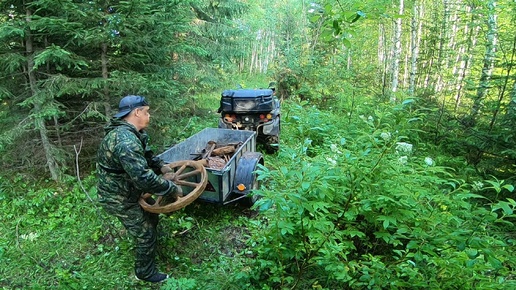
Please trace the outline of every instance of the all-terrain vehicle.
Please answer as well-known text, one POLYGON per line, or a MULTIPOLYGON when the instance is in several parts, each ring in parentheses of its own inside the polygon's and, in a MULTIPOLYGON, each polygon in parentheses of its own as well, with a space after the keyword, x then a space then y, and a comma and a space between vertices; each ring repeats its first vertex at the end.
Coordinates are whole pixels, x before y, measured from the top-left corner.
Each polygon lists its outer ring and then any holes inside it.
POLYGON ((220 106, 218 111, 221 115, 218 128, 238 130, 247 130, 257 132, 257 142, 264 145, 265 150, 269 153, 275 153, 279 148, 280 120, 280 102, 276 96, 274 88, 266 89, 244 89, 224 90, 221 95, 220 106))

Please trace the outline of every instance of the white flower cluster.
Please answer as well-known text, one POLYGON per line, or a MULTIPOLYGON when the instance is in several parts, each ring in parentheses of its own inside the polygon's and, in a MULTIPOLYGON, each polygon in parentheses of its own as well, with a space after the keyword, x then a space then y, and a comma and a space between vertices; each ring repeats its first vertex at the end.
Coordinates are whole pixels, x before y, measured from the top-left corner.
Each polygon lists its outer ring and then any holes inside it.
POLYGON ((326 157, 327 162, 328 160, 329 165, 336 166, 337 164, 337 155, 339 155, 343 153, 339 150, 339 146, 336 144, 331 144, 330 147, 331 152, 336 154, 333 154, 333 157, 326 157))
POLYGON ((392 137, 390 132, 382 132, 380 135, 381 138, 385 141, 389 141, 392 137))
POLYGON ((28 240, 32 242, 38 237, 39 237, 39 234, 38 233, 34 233, 32 232, 28 234, 23 234, 19 237, 25 240, 28 240))
POLYGON ((331 143, 330 148, 333 153, 341 154, 343 153, 339 150, 339 146, 336 144, 332 144, 331 143))
POLYGON ((403 155, 411 155, 413 146, 412 144, 404 142, 397 142, 396 151, 398 154, 403 155))
POLYGON ((396 153, 401 156, 398 159, 398 163, 401 165, 407 165, 408 163, 408 156, 410 156, 412 152, 413 145, 409 143, 403 142, 397 142, 396 145, 396 153))
POLYGON ((478 181, 474 181, 472 187, 473 185, 473 189, 476 191, 479 191, 483 189, 484 185, 482 182, 478 181))
POLYGON ((371 123, 375 120, 374 119, 372 116, 368 116, 367 118, 363 115, 359 115, 359 118, 366 122, 371 123))
POLYGON ((335 159, 328 157, 326 159, 329 163, 330 164, 333 166, 336 166, 337 165, 337 161, 335 159))
POLYGON ((432 166, 435 164, 434 160, 430 157, 426 157, 424 160, 424 162, 427 164, 425 165, 432 166))

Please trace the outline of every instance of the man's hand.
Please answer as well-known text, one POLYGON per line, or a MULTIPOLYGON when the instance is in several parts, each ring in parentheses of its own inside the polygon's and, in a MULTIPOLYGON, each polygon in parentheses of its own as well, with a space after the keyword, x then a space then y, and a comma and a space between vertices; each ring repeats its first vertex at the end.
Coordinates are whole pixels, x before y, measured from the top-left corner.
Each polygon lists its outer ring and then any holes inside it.
POLYGON ((172 181, 176 180, 175 179, 175 174, 172 172, 166 172, 168 173, 164 173, 162 177, 167 180, 172 181))
POLYGON ((169 166, 165 165, 160 168, 162 169, 160 169, 162 174, 166 174, 167 173, 172 172, 172 170, 169 166))

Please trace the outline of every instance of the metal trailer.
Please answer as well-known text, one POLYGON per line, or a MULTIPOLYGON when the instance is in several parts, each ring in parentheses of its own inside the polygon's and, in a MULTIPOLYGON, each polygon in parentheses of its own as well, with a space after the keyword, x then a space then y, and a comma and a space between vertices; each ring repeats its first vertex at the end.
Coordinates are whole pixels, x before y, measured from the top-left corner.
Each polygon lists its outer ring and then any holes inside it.
MULTIPOLYGON (((263 155, 256 151, 256 132, 252 131, 224 129, 216 128, 206 128, 201 131, 165 151, 157 156, 167 163, 184 160, 191 160, 194 155, 204 150, 208 142, 214 141, 220 144, 241 143, 222 169, 206 168, 208 178, 208 182, 203 192, 198 199, 209 202, 225 205, 232 202, 239 201, 249 206, 255 203, 258 196, 254 195, 250 195, 253 189, 257 189, 259 185, 255 172, 259 164, 264 165, 263 155)), ((198 182, 199 176, 193 176, 193 182, 198 182)))

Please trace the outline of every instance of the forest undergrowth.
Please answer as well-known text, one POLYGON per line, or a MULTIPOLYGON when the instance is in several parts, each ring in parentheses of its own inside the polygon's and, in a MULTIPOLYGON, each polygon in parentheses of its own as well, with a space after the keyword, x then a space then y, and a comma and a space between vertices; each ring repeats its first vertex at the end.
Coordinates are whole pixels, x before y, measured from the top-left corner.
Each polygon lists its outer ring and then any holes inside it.
MULTIPOLYGON (((73 175, 60 185, 47 180, 32 180, 21 174, 0 177, 0 205, 3 221, 0 225, 0 288, 7 289, 291 289, 456 289, 459 282, 462 289, 507 289, 516 287, 514 217, 516 200, 504 197, 513 193, 513 185, 494 178, 483 181, 462 157, 449 156, 438 147, 425 141, 423 128, 427 118, 416 98, 397 103, 376 103, 364 98, 351 104, 344 98, 330 108, 320 109, 314 104, 296 99, 283 100, 280 151, 274 155, 265 155, 265 166, 258 171, 263 186, 254 193, 263 196, 252 209, 238 205, 219 206, 198 201, 178 212, 161 216, 158 261, 159 267, 173 277, 159 286, 136 281, 133 272, 131 242, 122 226, 95 204, 95 177, 93 172, 79 181, 73 175)), ((207 114, 200 118, 189 118, 182 127, 191 132, 216 125, 216 114, 207 114)))

